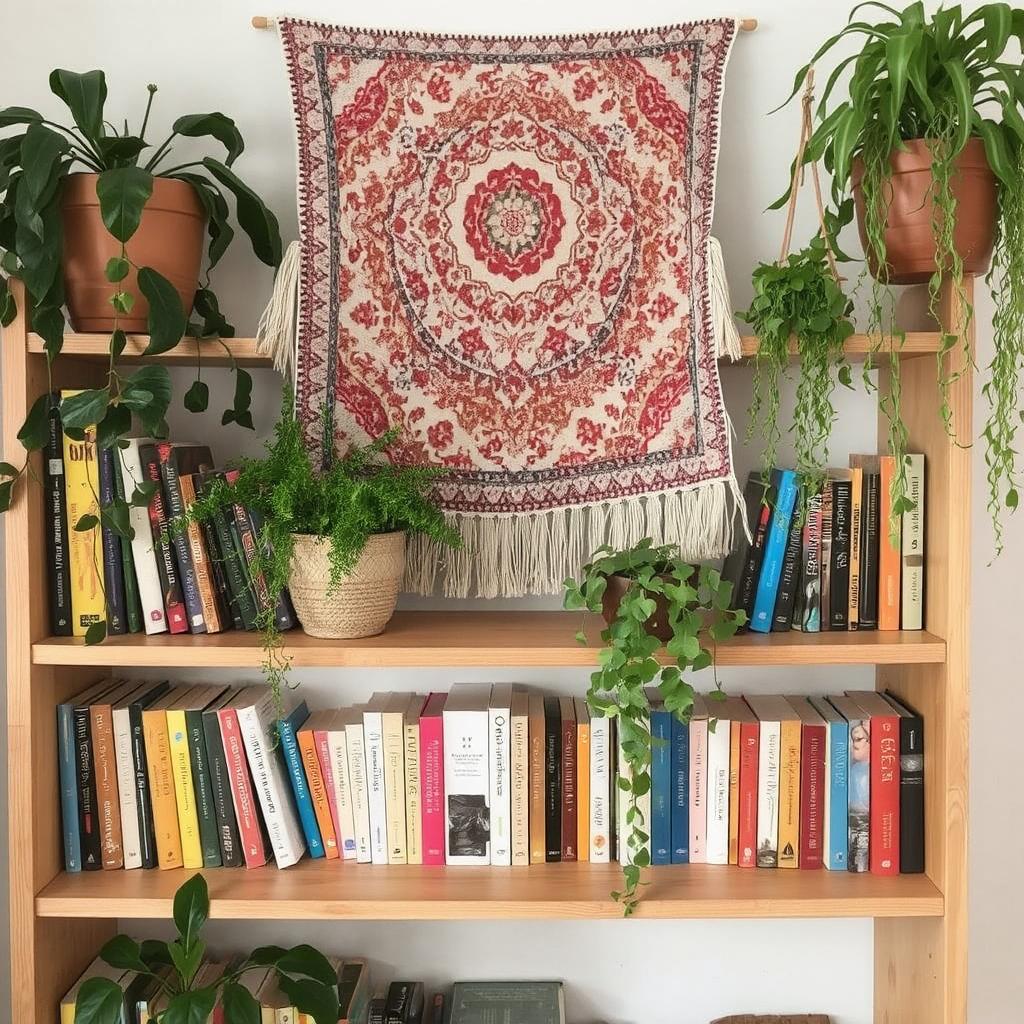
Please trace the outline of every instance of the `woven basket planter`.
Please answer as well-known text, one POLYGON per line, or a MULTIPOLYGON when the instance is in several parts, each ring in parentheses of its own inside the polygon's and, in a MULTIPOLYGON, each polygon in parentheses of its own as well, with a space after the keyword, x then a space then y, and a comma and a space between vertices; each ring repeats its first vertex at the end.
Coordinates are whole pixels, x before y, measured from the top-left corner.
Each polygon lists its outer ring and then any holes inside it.
POLYGON ((330 639, 350 639, 374 635, 383 631, 394 612, 405 565, 405 532, 371 535, 354 569, 343 577, 335 590, 330 591, 329 539, 310 535, 295 535, 289 582, 289 590, 299 619, 305 632, 313 636, 330 639))

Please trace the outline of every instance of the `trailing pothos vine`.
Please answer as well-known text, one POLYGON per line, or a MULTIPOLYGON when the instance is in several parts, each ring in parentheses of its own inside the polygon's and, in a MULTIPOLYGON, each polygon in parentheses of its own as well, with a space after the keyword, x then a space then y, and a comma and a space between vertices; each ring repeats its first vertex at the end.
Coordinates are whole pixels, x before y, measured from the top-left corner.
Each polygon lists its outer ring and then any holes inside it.
MULTIPOLYGON (((620 753, 617 787, 629 796, 625 815, 628 850, 618 853, 623 866, 623 888, 612 894, 629 917, 639 904, 642 870, 650 865, 649 828, 638 801, 650 791, 651 743, 647 686, 656 685, 666 710, 688 723, 693 709, 694 688, 686 676, 713 664, 713 643, 733 636, 746 620, 745 612, 730 609, 732 586, 716 569, 684 561, 674 546, 656 546, 646 538, 628 550, 618 552, 606 545, 594 552, 591 563, 583 567, 581 578, 565 580, 565 608, 601 613, 605 605, 609 577, 620 576, 630 581, 616 607, 608 609, 607 625, 600 635, 606 646, 597 653, 600 667, 591 677, 587 698, 592 714, 616 720, 620 753), (670 635, 663 648, 673 664, 663 664, 658 655, 663 644, 654 627, 663 612, 670 635)), ((711 699, 725 697, 716 679, 711 699)), ((576 639, 586 645, 586 634, 581 630, 576 639)))

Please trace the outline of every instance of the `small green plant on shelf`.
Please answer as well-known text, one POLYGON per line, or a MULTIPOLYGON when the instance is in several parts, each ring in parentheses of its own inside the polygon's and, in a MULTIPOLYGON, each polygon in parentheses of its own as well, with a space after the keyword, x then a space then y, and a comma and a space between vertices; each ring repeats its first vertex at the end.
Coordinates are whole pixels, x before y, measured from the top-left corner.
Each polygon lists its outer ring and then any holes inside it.
MULTIPOLYGON (((336 1024, 338 1018, 337 975, 325 956, 307 944, 287 949, 273 945, 257 948, 244 958, 233 960, 212 984, 203 985, 199 974, 207 949, 201 934, 210 912, 208 886, 202 875, 196 874, 177 890, 173 904, 173 919, 178 935, 171 942, 149 939, 140 943, 124 934, 114 937, 101 949, 101 958, 110 966, 151 980, 158 993, 157 1000, 161 1008, 148 1018, 147 1024, 205 1024, 220 1007, 225 1024, 259 1024, 260 1006, 241 979, 250 972, 274 970, 280 988, 300 1013, 309 1015, 316 1024, 336 1024)), ((108 978, 92 977, 83 984, 76 997, 75 1024, 122 1024, 126 996, 120 984, 108 978)))
MULTIPOLYGON (((646 538, 627 550, 617 551, 606 545, 596 550, 578 580, 565 580, 564 607, 603 615, 607 624, 600 634, 606 646, 598 653, 599 668, 591 677, 587 698, 592 714, 616 719, 622 766, 616 784, 629 797, 625 815, 628 851, 622 851, 624 888, 612 894, 629 917, 640 903, 641 871, 650 864, 649 829, 638 800, 650 791, 651 741, 647 686, 656 686, 667 710, 686 723, 692 714, 694 689, 687 675, 713 665, 713 643, 732 637, 747 620, 744 611, 731 610, 732 586, 716 569, 683 561, 676 547, 655 545, 646 538), (662 646, 675 664, 663 665, 657 657, 662 646)), ((710 696, 716 700, 724 696, 717 682, 710 696)), ((586 645, 586 634, 581 630, 576 639, 586 645)))

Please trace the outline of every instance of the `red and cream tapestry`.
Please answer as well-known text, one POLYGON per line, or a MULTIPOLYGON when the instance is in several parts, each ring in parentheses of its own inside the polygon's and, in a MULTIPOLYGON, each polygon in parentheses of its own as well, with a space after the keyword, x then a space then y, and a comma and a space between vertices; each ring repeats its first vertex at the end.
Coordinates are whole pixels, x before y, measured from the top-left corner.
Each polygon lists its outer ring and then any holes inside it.
POLYGON ((453 554, 412 543, 408 585, 427 593, 440 581, 448 594, 513 595, 553 591, 602 543, 622 545, 646 535, 680 544, 688 557, 717 556, 729 547, 735 486, 713 320, 729 314, 714 308, 712 220, 722 89, 736 22, 722 19, 646 31, 554 38, 472 38, 343 29, 283 18, 280 23, 297 120, 301 251, 298 266, 297 409, 314 450, 324 444, 323 406, 338 450, 400 427, 392 459, 447 467, 435 493, 465 537, 465 550, 453 554))

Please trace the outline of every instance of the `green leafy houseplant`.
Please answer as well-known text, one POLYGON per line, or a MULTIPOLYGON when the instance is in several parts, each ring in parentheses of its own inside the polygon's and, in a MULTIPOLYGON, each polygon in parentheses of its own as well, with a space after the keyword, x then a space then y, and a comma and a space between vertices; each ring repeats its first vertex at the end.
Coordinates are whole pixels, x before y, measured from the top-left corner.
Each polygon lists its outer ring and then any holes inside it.
MULTIPOLYGON (((620 773, 616 784, 630 797, 626 814, 630 863, 623 865, 623 889, 613 894, 629 916, 638 906, 642 869, 649 865, 649 828, 637 801, 650 790, 651 742, 647 686, 656 685, 667 709, 685 723, 692 714, 694 688, 685 676, 711 665, 714 657, 705 642, 728 639, 746 620, 745 612, 730 609, 732 587, 713 567, 685 562, 673 546, 656 546, 646 538, 628 550, 617 551, 605 545, 594 552, 591 563, 583 567, 581 578, 565 580, 565 608, 605 614, 607 625, 600 635, 606 646, 598 652, 599 669, 592 674, 587 699, 593 714, 615 719, 625 772, 620 773), (657 656, 662 644, 674 664, 663 665, 657 656)), ((717 683, 711 698, 724 697, 717 683)), ((582 630, 576 637, 581 644, 588 642, 582 630)))
MULTIPOLYGON (((104 110, 107 92, 104 72, 55 70, 50 77, 50 88, 70 109, 72 125, 57 124, 25 106, 0 109, 0 129, 17 126, 21 131, 0 141, 0 269, 24 283, 32 329, 44 339, 48 374, 63 345, 65 285, 62 269, 63 237, 61 199, 68 176, 78 169, 97 174, 96 193, 104 226, 120 246, 120 255, 110 259, 105 269, 115 321, 109 344, 110 356, 106 384, 61 402, 61 418, 72 437, 95 423, 97 444, 108 447, 132 431, 134 412, 147 434, 166 436, 165 416, 172 397, 167 367, 151 364, 128 374, 117 364, 127 340, 116 319, 129 313, 135 300, 123 283, 135 269, 139 292, 147 298, 149 344, 144 354, 157 355, 175 347, 187 331, 197 337, 230 337, 234 333, 208 284, 209 273, 224 254, 234 234, 225 193, 234 197, 237 220, 260 261, 275 268, 281 261, 281 241, 276 217, 231 167, 245 146, 234 120, 219 112, 183 115, 174 122, 170 136, 155 146, 146 136, 156 86, 151 86, 139 132, 119 131, 108 121, 104 110), (208 242, 206 280, 196 292, 193 309, 185 309, 173 284, 151 267, 134 265, 126 247, 138 228, 158 177, 176 179, 191 186, 207 217, 208 242), (225 148, 224 160, 210 156, 174 163, 170 155, 178 138, 211 138, 225 148)), ((33 406, 18 436, 28 453, 45 445, 50 398, 44 393, 33 406)), ((231 361, 236 374, 235 400, 222 419, 252 428, 250 407, 251 377, 231 361)), ((5 276, 0 273, 0 324, 9 325, 16 313, 15 299, 5 276)), ((187 409, 200 412, 208 405, 208 386, 198 377, 184 398, 187 409)), ((24 470, 5 464, 0 472, 5 482, 0 495, 0 512, 8 506, 14 483, 24 470)), ((114 517, 127 518, 122 509, 114 517)))
MULTIPOLYGON (((833 198, 840 206, 851 191, 854 170, 860 175, 866 257, 877 278, 871 290, 867 331, 881 343, 886 334, 897 339, 891 362, 892 385, 881 404, 890 422, 890 446, 898 459, 894 493, 896 513, 911 506, 905 496, 904 461, 907 435, 900 416, 899 347, 902 337, 894 322, 894 303, 888 290, 887 215, 894 196, 891 156, 906 151, 911 140, 923 140, 931 157, 931 216, 935 271, 927 282, 934 315, 944 283, 958 289, 964 260, 954 240, 958 225, 958 161, 971 141, 979 138, 997 183, 998 211, 994 257, 988 279, 996 294, 995 353, 984 389, 991 410, 984 431, 990 508, 999 550, 1001 546, 1001 510, 1018 504, 1016 455, 1012 446, 1019 423, 1018 381, 1024 354, 1024 252, 1019 245, 1024 229, 1024 92, 1019 61, 1007 49, 1024 41, 1024 12, 1004 3, 984 3, 965 16, 959 4, 938 10, 929 19, 920 1, 899 10, 882 3, 870 2, 856 5, 846 26, 820 46, 810 62, 797 72, 791 100, 816 61, 850 40, 857 49, 836 62, 817 107, 818 122, 804 154, 804 163, 821 159, 833 176, 833 198), (847 72, 846 98, 832 103, 833 93, 847 72), (880 13, 877 23, 856 18, 866 8, 880 13)), ((938 358, 941 416, 952 434, 949 389, 972 360, 967 322, 957 334, 944 334, 938 358)))
MULTIPOLYGON (((289 584, 296 535, 309 534, 329 541, 330 592, 336 591, 345 576, 354 567, 371 535, 402 531, 420 533, 456 548, 461 540, 429 496, 430 485, 441 470, 431 467, 394 465, 380 456, 396 439, 397 431, 391 430, 364 447, 353 447, 344 458, 333 457, 324 470, 315 468, 305 443, 301 425, 294 415, 294 400, 286 387, 280 417, 263 458, 241 460, 238 478, 232 485, 220 480, 192 506, 191 515, 203 523, 236 502, 256 512, 263 520, 262 541, 251 571, 264 577, 268 592, 277 594, 289 584)), ((265 674, 279 697, 289 665, 282 651, 272 606, 261 611, 256 622, 265 634, 265 674)))
MULTIPOLYGON (((196 981, 207 947, 200 934, 209 916, 209 895, 205 879, 199 873, 182 885, 174 896, 173 917, 178 936, 172 941, 147 940, 141 943, 120 934, 105 944, 100 955, 108 965, 152 979, 166 1000, 164 1007, 148 1024, 207 1024, 217 1007, 222 1008, 225 1024, 259 1024, 260 1006, 240 979, 249 972, 274 968, 279 986, 300 1012, 310 1015, 316 1024, 336 1024, 339 1013, 335 971, 325 956, 306 944, 287 949, 275 946, 259 947, 239 961, 232 962, 214 984, 200 988, 196 981)), ((122 1024, 125 994, 118 983, 108 978, 94 977, 84 982, 76 998, 75 1024, 122 1024)))

